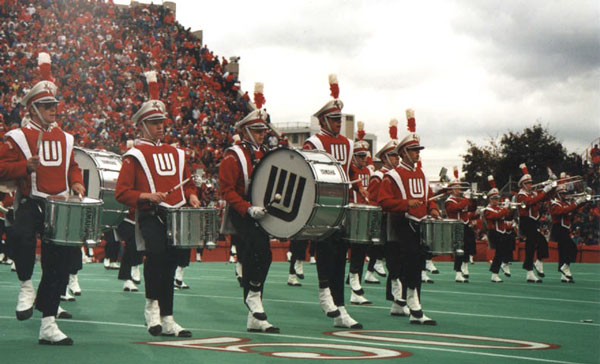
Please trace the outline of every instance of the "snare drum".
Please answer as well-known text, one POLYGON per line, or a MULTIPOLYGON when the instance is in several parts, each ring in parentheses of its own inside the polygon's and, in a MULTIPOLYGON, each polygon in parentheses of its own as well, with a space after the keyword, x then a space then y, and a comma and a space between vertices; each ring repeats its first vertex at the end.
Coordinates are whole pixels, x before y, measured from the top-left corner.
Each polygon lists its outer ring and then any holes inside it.
POLYGON ((338 230, 343 221, 344 209, 348 202, 348 182, 342 166, 326 152, 315 150, 287 149, 277 149, 264 156, 254 170, 250 187, 250 197, 252 205, 266 207, 268 214, 257 222, 270 235, 280 239, 305 239, 322 240, 338 230), (278 193, 281 197, 279 202, 275 197, 278 193))
POLYGON ((421 240, 421 244, 427 246, 433 255, 455 254, 460 256, 464 254, 464 226, 462 222, 456 220, 448 219, 437 220, 433 219, 425 219, 420 222, 421 240))
POLYGON ((218 237, 219 219, 218 215, 219 210, 215 208, 186 208, 170 209, 167 210, 167 231, 170 244, 176 248, 186 249, 193 248, 201 248, 205 246, 214 246, 218 237))
POLYGON ((101 217, 100 228, 103 230, 109 230, 117 227, 124 219, 128 211, 128 207, 118 202, 115 197, 115 192, 116 184, 121 167, 121 157, 117 154, 105 151, 90 150, 76 147, 74 150, 74 157, 82 171, 87 196, 93 198, 102 200, 104 203, 101 217))
POLYGON ((85 241, 89 245, 93 245, 100 240, 101 235, 100 226, 100 217, 103 203, 101 200, 85 197, 82 199, 76 196, 51 196, 46 199, 44 227, 43 238, 52 242, 58 245, 73 246, 81 246, 85 241))
POLYGON ((382 211, 381 207, 361 204, 355 204, 351 203, 346 207, 344 227, 344 234, 343 239, 356 244, 370 244, 379 245, 383 244, 381 237, 381 231, 382 211))

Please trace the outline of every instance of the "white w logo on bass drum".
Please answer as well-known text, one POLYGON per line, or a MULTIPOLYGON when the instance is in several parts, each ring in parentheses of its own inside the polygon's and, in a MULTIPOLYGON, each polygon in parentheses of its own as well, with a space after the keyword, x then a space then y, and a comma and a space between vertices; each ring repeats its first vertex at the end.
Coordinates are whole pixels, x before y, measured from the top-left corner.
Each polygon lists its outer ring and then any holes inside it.
POLYGON ((408 181, 410 195, 414 198, 419 198, 424 197, 425 193, 423 180, 419 178, 410 178, 408 181))
POLYGON ((60 141, 52 140, 46 140, 41 143, 40 158, 40 163, 44 166, 60 166, 62 163, 62 144, 60 141))
POLYGON ((153 158, 155 166, 157 173, 161 176, 173 176, 176 172, 176 167, 173 154, 169 153, 157 153, 153 154, 153 158))

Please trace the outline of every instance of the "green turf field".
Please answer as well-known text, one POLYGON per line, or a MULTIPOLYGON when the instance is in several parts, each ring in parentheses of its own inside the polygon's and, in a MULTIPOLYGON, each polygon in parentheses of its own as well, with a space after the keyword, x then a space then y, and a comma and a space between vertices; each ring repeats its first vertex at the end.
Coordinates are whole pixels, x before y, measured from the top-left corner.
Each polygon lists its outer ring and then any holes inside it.
MULTIPOLYGON (((253 363, 294 363, 349 359, 372 360, 377 363, 599 363, 600 356, 600 264, 575 264, 572 268, 576 284, 562 284, 555 263, 545 263, 546 277, 543 284, 527 284, 519 262, 512 264, 513 277, 500 284, 491 283, 487 263, 479 262, 471 266, 470 284, 455 284, 451 263, 436 263, 442 274, 430 275, 436 283, 424 285, 422 301, 426 314, 438 321, 438 327, 422 327, 408 324, 408 319, 389 316, 389 304, 384 298, 384 285, 365 285, 366 296, 374 302, 373 306, 347 306, 351 315, 365 326, 365 330, 339 330, 321 311, 318 304, 315 265, 305 264, 305 277, 302 288, 286 286, 288 263, 273 263, 265 291, 264 305, 270 322, 281 328, 281 334, 259 334, 246 332, 246 311, 231 263, 193 263, 185 272, 185 281, 192 289, 175 292, 175 320, 193 332, 192 339, 153 337, 146 332, 143 319, 144 297, 142 284, 138 293, 121 292, 122 282, 117 280, 117 271, 104 269, 101 264, 86 264, 78 277, 84 294, 75 301, 61 304, 75 316, 72 320, 59 320, 60 328, 76 342, 73 347, 51 347, 37 345, 41 314, 37 311, 28 321, 18 322, 14 314, 19 284, 16 275, 5 265, 0 266, 0 363, 7 363, 253 363)), ((35 269, 34 284, 38 284, 40 269, 38 264, 35 269)))

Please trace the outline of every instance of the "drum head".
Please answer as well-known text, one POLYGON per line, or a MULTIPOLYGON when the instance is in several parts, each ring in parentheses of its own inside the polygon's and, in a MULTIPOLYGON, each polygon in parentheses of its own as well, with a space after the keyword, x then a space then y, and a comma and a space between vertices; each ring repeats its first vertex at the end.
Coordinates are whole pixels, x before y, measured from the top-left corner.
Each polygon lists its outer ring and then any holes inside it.
POLYGON ((323 179, 340 180, 340 169, 332 162, 332 158, 325 153, 316 151, 306 151, 294 149, 279 149, 266 154, 254 170, 250 190, 250 197, 252 205, 266 207, 269 214, 259 220, 260 226, 269 234, 278 238, 288 238, 292 237, 302 230, 310 219, 315 206, 317 185, 315 181, 315 175, 323 176, 323 179), (276 194, 281 195, 280 201, 276 202, 276 194), (315 162, 318 166, 318 171, 314 167, 315 162))
POLYGON ((80 148, 74 148, 74 157, 76 161, 81 169, 84 180, 84 186, 86 189, 86 195, 95 198, 101 198, 101 188, 115 190, 116 183, 121 166, 121 159, 119 155, 113 153, 91 150, 80 148))

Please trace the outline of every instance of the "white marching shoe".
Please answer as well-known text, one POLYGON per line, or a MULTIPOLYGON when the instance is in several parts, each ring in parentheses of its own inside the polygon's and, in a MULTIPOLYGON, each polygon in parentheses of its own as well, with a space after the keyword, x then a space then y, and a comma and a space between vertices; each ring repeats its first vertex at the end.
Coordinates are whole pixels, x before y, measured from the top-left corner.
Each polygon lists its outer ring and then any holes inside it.
POLYGON ((501 268, 503 272, 506 277, 511 277, 511 273, 509 264, 505 263, 502 263, 501 266, 501 268))
POLYGON ((292 286, 300 286, 302 285, 298 280, 296 276, 296 274, 289 274, 288 278, 287 285, 292 286))
POLYGON ((526 281, 529 283, 542 283, 542 280, 535 276, 533 270, 529 270, 531 271, 527 271, 526 281))
POLYGON ((456 274, 455 278, 455 282, 460 283, 469 283, 469 280, 465 278, 464 274, 460 271, 457 271, 456 274))
POLYGON ((572 277, 569 277, 565 275, 565 274, 561 272, 561 282, 566 283, 575 283, 572 277))
POLYGON ((262 302, 261 291, 254 291, 250 290, 245 300, 245 302, 253 316, 259 320, 266 320, 267 316, 263 307, 262 302))
POLYGON ((71 274, 70 273, 69 278, 68 288, 74 296, 80 296, 82 292, 82 291, 78 282, 78 278, 77 274, 71 274))
POLYGON ((496 283, 502 283, 503 281, 498 275, 497 273, 492 273, 491 280, 491 282, 496 283))
POLYGON ((61 307, 59 306, 57 310, 57 314, 56 318, 61 319, 70 319, 73 317, 72 314, 65 310, 61 307))
POLYGON ((157 336, 161 334, 162 330, 160 313, 160 309, 159 305, 158 300, 150 299, 146 298, 146 301, 144 313, 146 325, 149 333, 153 336, 157 336))
POLYGON ((190 287, 183 281, 184 271, 184 267, 179 266, 176 268, 175 275, 175 279, 174 284, 175 288, 180 289, 189 289, 190 287))
POLYGON ((140 284, 141 280, 141 278, 140 265, 134 265, 136 266, 132 266, 130 271, 131 279, 135 284, 140 284))
POLYGON ((561 273, 565 275, 568 279, 572 279, 572 273, 571 273, 569 264, 564 263, 559 269, 561 273))
POLYGON ((319 288, 319 300, 321 308, 326 314, 329 317, 337 317, 340 315, 340 311, 334 303, 332 295, 331 297, 331 292, 329 288, 319 288))
POLYGON ((390 315, 395 316, 407 317, 410 315, 410 311, 408 307, 407 306, 406 302, 396 301, 395 300, 392 304, 390 311, 390 315))
POLYGON ((364 282, 370 284, 380 284, 380 282, 376 277, 372 271, 367 270, 365 275, 364 282))
POLYGON ((463 262, 461 265, 461 272, 463 277, 465 278, 469 278, 469 271, 468 264, 467 262, 463 262))
POLYGON ((408 288, 407 291, 407 305, 409 309, 410 313, 410 318, 409 320, 410 324, 429 325, 435 325, 438 323, 430 318, 423 313, 422 308, 417 290, 408 288))
POLYGON ((353 291, 351 294, 351 298, 350 300, 351 304, 358 305, 372 305, 373 303, 367 299, 366 298, 364 295, 360 295, 356 293, 353 291))
POLYGON ((242 271, 243 273, 242 267, 242 263, 238 261, 235 266, 235 272, 236 278, 240 287, 242 287, 243 286, 242 281, 242 271))
POLYGON ((423 270, 421 275, 422 277, 421 279, 423 283, 434 283, 434 281, 428 276, 427 271, 423 270))
POLYGON ((540 278, 541 277, 545 277, 543 266, 543 262, 538 259, 539 260, 536 260, 534 264, 534 268, 537 272, 540 278))
POLYGON ((65 294, 60 296, 60 298, 62 301, 66 301, 71 302, 76 300, 75 297, 70 294, 68 286, 67 285, 65 292, 65 294))
POLYGON ((339 306, 340 315, 334 318, 334 326, 339 328, 343 328, 362 329, 363 325, 359 323, 350 316, 346 310, 345 306, 339 306))
POLYGON ((298 279, 304 279, 303 266, 303 261, 299 260, 296 260, 294 264, 294 269, 296 273, 298 279))
POLYGON ((196 262, 198 263, 202 262, 202 257, 200 253, 196 253, 196 262))
POLYGON ((280 329, 276 327, 271 324, 266 320, 257 320, 250 311, 247 318, 247 332, 258 332, 275 333, 279 333, 280 329))
POLYGON ((103 263, 104 268, 106 269, 110 269, 110 260, 108 258, 104 258, 103 263))
POLYGON ((289 262, 290 262, 292 254, 289 250, 286 254, 286 261, 289 262))
POLYGON ((474 264, 474 259, 473 255, 469 255, 469 262, 470 264, 474 264))
POLYGON ((311 264, 316 264, 316 260, 314 256, 311 256, 309 262, 311 264))
POLYGON ((110 263, 109 265, 109 269, 113 270, 117 270, 120 269, 120 263, 115 261, 115 262, 110 263))
POLYGON ((383 261, 379 259, 377 259, 373 267, 375 271, 378 275, 382 277, 386 277, 387 275, 387 274, 384 267, 383 261))
POLYGON ((439 274, 439 271, 434 264, 432 260, 426 260, 426 270, 433 274, 439 274))
POLYGON ((128 292, 137 292, 138 290, 138 288, 132 280, 125 280, 123 287, 123 291, 128 292))
POLYGON ((42 318, 41 323, 38 343, 44 345, 73 345, 73 340, 65 335, 58 327, 54 316, 50 316, 42 318))
POLYGON ((28 319, 32 316, 33 312, 33 306, 35 301, 36 293, 34 289, 33 284, 31 280, 21 281, 21 287, 19 292, 17 305, 16 308, 16 316, 18 320, 24 320, 28 319))
POLYGON ((161 324, 162 330, 161 335, 164 336, 186 337, 190 337, 193 335, 190 331, 183 328, 178 324, 174 320, 172 315, 167 316, 161 316, 161 324))

